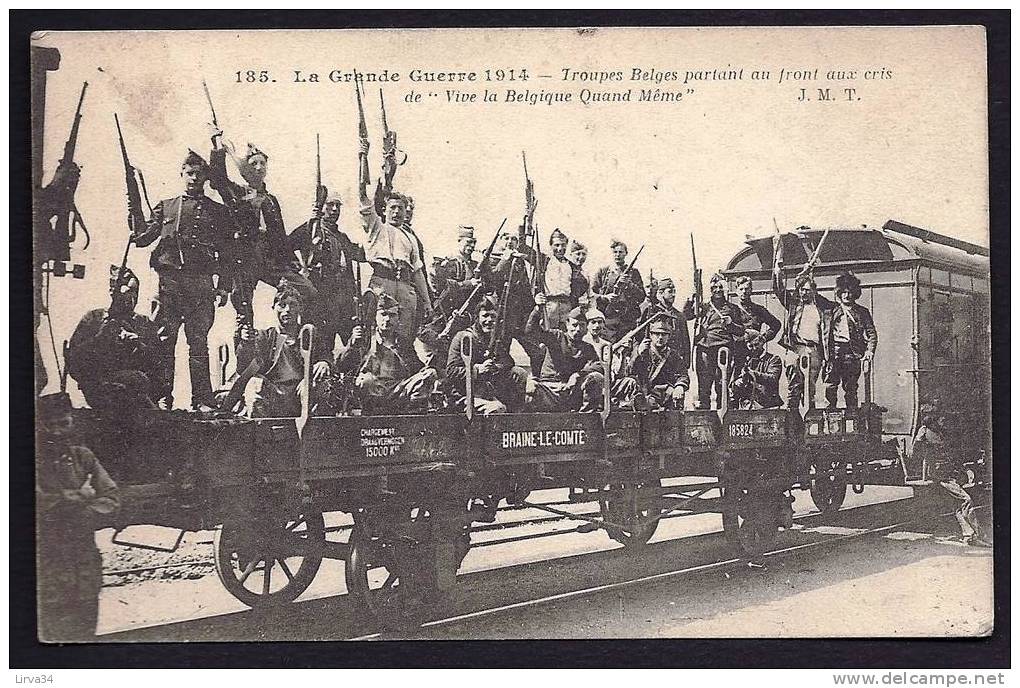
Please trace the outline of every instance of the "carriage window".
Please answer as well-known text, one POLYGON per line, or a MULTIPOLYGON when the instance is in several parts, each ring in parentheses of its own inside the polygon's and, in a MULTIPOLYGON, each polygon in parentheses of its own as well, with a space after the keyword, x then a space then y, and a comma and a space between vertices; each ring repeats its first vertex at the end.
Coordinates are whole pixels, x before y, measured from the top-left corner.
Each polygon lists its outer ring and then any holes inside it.
POLYGON ((956 362, 956 341, 954 340, 953 329, 954 316, 949 294, 941 292, 934 292, 932 302, 931 348, 933 361, 936 365, 949 365, 956 362))
POLYGON ((982 278, 978 278, 974 277, 973 280, 973 286, 974 290, 980 293, 989 293, 989 285, 988 280, 982 278))
POLYGON ((931 272, 930 268, 926 267, 919 267, 918 270, 918 282, 922 284, 931 284, 931 272))
POLYGON ((947 271, 933 268, 931 271, 933 283, 937 285, 950 286, 950 276, 947 271))

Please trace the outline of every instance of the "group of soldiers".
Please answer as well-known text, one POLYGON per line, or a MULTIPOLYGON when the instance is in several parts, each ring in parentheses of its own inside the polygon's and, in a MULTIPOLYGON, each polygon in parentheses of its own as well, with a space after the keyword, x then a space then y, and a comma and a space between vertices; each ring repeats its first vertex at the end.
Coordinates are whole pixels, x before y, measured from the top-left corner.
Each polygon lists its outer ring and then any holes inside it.
POLYGON ((847 273, 837 279, 835 302, 818 295, 810 269, 801 272, 792 291, 776 280, 776 293, 787 312, 786 326, 753 299, 751 279, 739 277, 734 300, 721 273, 711 277, 709 299, 690 298, 677 306, 677 283, 667 277, 645 283, 624 241, 612 240, 613 263, 598 270, 590 281, 584 270, 588 248, 556 228, 542 247, 527 219, 516 231, 500 229, 479 261, 474 227, 457 227, 458 254, 426 264, 424 244, 413 224, 414 199, 393 190, 393 149, 384 150, 384 170, 372 195, 367 136, 361 138, 358 171, 360 233, 353 237, 341 228, 342 199, 320 186, 310 218, 288 234, 279 202, 267 186, 270 156, 250 143, 243 155, 211 124, 209 162, 190 150, 180 165, 183 194, 157 203, 148 218, 139 206, 130 208, 133 245, 152 248, 149 262, 159 281, 152 316, 137 314, 139 279, 125 266, 111 268, 111 306, 87 313, 68 344, 68 369, 91 407, 101 409, 172 407, 178 331, 183 324, 188 346, 192 409, 264 416, 298 415, 307 370, 313 409, 318 413, 403 413, 464 406, 469 371, 476 411, 597 411, 609 383, 612 403, 622 408, 683 408, 693 366, 697 380, 697 408, 719 407, 723 400, 747 408, 779 408, 783 361, 765 347, 782 332, 781 345, 788 351, 789 407, 796 407, 821 373, 828 403, 835 406, 840 385, 848 406, 856 406, 861 365, 874 355, 878 337, 869 311, 858 303, 860 280, 847 273), (236 312, 235 373, 213 390, 208 337, 217 308, 230 301, 236 312), (254 329, 253 294, 260 281, 275 288, 276 328, 254 329), (511 355, 511 343, 516 340, 530 361, 521 367, 511 355), (718 354, 728 349, 730 378, 724 382, 718 354), (231 157, 242 180, 231 179, 226 158, 231 157), (313 324, 311 341, 301 341, 305 324, 313 324), (371 268, 371 280, 362 286, 361 267, 371 268), (807 357, 808 380, 796 360, 807 357), (207 183, 221 200, 205 194, 207 183), (613 374, 605 380, 606 360, 613 374))

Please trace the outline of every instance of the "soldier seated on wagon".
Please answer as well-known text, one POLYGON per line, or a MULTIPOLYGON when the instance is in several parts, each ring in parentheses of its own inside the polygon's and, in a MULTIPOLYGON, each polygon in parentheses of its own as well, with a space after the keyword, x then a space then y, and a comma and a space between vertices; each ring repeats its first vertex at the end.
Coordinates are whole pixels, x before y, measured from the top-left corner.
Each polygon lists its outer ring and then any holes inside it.
POLYGON ((622 405, 637 408, 647 405, 656 408, 683 409, 686 392, 691 384, 684 352, 678 351, 671 342, 674 332, 673 318, 664 313, 649 325, 649 340, 643 343, 630 363, 626 377, 620 380, 617 388, 613 390, 613 396, 621 401, 622 405))
MULTIPOLYGON (((302 325, 305 296, 290 282, 281 279, 273 305, 280 327, 258 330, 248 327, 241 327, 237 352, 237 371, 233 377, 228 391, 222 400, 221 407, 227 410, 238 411, 249 417, 297 417, 301 411, 301 393, 305 375, 303 356, 299 339, 302 325)), ((320 384, 327 380, 330 372, 330 351, 324 340, 313 335, 310 361, 312 365, 311 378, 313 395, 320 384)))
POLYGON ((760 331, 750 329, 746 332, 744 340, 747 350, 747 354, 742 367, 737 373, 730 387, 732 402, 740 409, 759 409, 778 408, 783 404, 779 392, 779 381, 783 370, 781 358, 767 351, 765 347, 765 338, 760 331))
POLYGON ((375 311, 375 328, 368 343, 360 341, 365 335, 358 327, 350 345, 340 355, 337 365, 340 372, 356 375, 353 386, 361 401, 365 414, 405 414, 425 411, 438 378, 435 368, 426 368, 416 356, 412 347, 401 346, 398 340, 397 322, 400 317, 400 304, 393 298, 384 292, 379 295, 375 311))
POLYGON ((546 299, 539 293, 536 297, 536 304, 526 326, 525 334, 531 340, 545 345, 545 355, 539 378, 535 383, 533 407, 537 411, 571 411, 592 412, 598 409, 605 381, 601 369, 601 363, 593 346, 583 339, 586 326, 586 315, 580 306, 576 307, 568 313, 562 329, 550 330, 544 326, 542 307, 546 299))
POLYGON ((476 310, 476 319, 473 325, 455 335, 450 345, 446 366, 446 372, 453 391, 454 401, 461 406, 465 403, 467 367, 461 352, 470 341, 473 385, 474 409, 485 415, 518 411, 524 404, 529 371, 515 365, 509 351, 509 342, 503 344, 497 352, 488 351, 499 309, 497 301, 492 296, 486 296, 480 302, 476 310))
POLYGON ((162 360, 156 325, 149 317, 135 312, 139 293, 139 280, 130 269, 111 266, 110 279, 111 304, 109 308, 90 310, 78 324, 68 344, 67 361, 68 373, 77 383, 89 406, 96 410, 121 412, 155 407, 154 400, 159 398, 158 382, 162 376, 162 360))

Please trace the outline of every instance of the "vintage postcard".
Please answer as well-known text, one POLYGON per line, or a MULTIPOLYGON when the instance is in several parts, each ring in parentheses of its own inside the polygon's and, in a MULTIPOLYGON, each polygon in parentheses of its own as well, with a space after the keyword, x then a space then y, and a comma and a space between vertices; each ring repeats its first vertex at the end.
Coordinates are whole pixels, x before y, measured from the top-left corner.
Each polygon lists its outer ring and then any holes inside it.
POLYGON ((37 32, 31 41, 37 426, 36 495, 38 634, 43 642, 619 638, 976 637, 993 631, 988 120, 985 30, 969 26, 869 27, 266 30, 37 32))

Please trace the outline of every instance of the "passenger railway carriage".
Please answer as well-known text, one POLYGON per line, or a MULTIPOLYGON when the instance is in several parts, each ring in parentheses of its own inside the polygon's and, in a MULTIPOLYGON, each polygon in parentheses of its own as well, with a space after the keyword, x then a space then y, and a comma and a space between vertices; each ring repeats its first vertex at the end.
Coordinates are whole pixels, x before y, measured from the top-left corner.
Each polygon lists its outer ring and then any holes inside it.
MULTIPOLYGON (((924 466, 910 466, 907 442, 916 426, 920 405, 935 398, 952 402, 953 422, 969 430, 956 436, 979 468, 988 450, 988 274, 986 250, 891 221, 881 230, 832 231, 816 271, 821 291, 831 290, 836 272, 850 268, 863 279, 865 304, 873 311, 881 339, 859 409, 819 409, 810 401, 804 409, 571 413, 493 415, 451 414, 244 419, 198 419, 190 414, 158 412, 131 421, 103 419, 85 408, 77 413, 85 438, 124 489, 124 507, 113 526, 155 522, 184 529, 217 528, 215 550, 217 573, 228 591, 247 605, 259 607, 292 601, 311 584, 324 558, 344 559, 347 588, 384 624, 418 623, 437 599, 454 586, 457 569, 469 549, 472 524, 494 520, 497 504, 535 508, 587 522, 630 548, 647 543, 664 515, 720 512, 725 531, 749 557, 763 553, 792 515, 790 490, 809 489, 821 511, 838 510, 848 485, 924 483, 924 466), (528 502, 531 491, 568 487, 569 501, 598 504, 595 516, 528 502), (351 513, 354 524, 348 544, 329 541, 323 513, 351 513)), ((781 317, 771 286, 772 238, 753 240, 728 265, 726 277, 751 276, 759 299, 781 317)), ((822 232, 804 229, 783 236, 785 263, 792 270, 811 253, 822 232)), ((725 380, 732 373, 725 355, 719 361, 725 380)))

